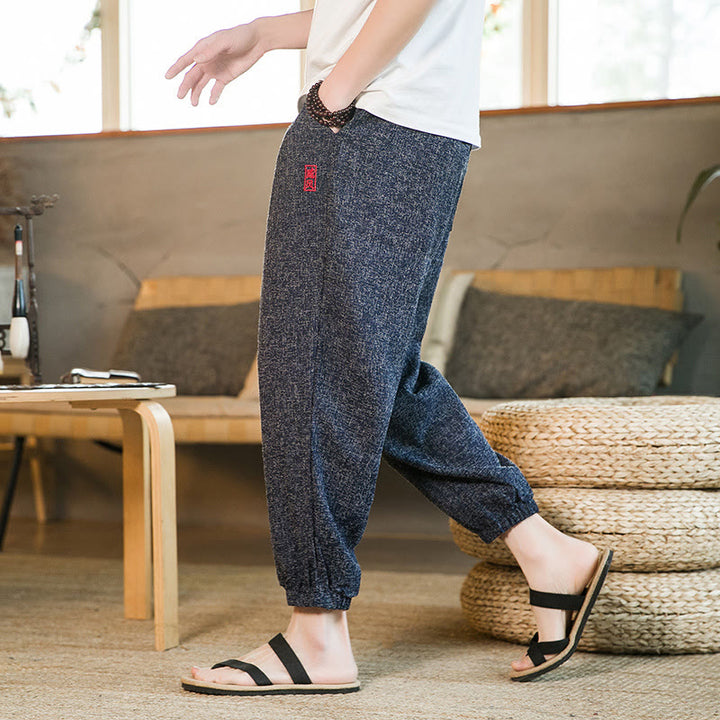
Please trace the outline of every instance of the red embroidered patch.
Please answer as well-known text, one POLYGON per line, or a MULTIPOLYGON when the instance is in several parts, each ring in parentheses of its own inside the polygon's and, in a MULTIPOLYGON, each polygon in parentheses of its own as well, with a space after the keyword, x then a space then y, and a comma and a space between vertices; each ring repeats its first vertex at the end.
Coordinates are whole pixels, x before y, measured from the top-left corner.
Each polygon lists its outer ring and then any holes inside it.
POLYGON ((317 191, 317 165, 312 164, 310 165, 305 165, 304 186, 304 191, 317 191))

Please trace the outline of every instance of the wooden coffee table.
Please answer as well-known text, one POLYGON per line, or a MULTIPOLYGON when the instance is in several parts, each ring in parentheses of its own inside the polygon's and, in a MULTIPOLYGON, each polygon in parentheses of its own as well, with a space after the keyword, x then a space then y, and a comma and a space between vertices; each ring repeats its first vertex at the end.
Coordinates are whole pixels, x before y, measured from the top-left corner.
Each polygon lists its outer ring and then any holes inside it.
POLYGON ((89 409, 116 408, 121 415, 123 427, 123 527, 124 549, 124 609, 126 618, 145 619, 154 616, 151 595, 154 595, 155 649, 161 651, 178 645, 178 599, 175 465, 175 447, 173 430, 169 414, 156 399, 176 396, 175 385, 148 383, 127 384, 72 384, 25 386, 0 386, 0 411, 3 404, 69 402, 72 407, 89 409))

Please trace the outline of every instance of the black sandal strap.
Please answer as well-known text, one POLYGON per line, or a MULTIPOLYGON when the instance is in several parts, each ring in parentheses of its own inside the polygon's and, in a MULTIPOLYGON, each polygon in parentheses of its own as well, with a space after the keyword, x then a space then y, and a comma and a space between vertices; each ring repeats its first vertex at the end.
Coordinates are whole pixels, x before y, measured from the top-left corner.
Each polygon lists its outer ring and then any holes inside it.
POLYGON ((264 672, 254 665, 240 660, 230 659, 223 662, 218 663, 212 666, 211 670, 222 667, 229 667, 241 670, 247 672, 258 686, 264 686, 273 684, 270 679, 266 676, 264 672))
POLYGON ((553 609, 570 610, 579 610, 582 606, 586 595, 586 591, 580 594, 563 594, 542 592, 531 589, 529 591, 531 605, 553 609))
POLYGON ((552 655, 560 653, 566 648, 569 643, 569 638, 565 638, 557 641, 550 641, 538 642, 539 633, 535 633, 530 642, 527 653, 535 666, 537 666, 547 661, 545 655, 552 655))
POLYGON ((295 684, 313 684, 301 662, 282 634, 278 633, 268 643, 285 667, 289 674, 295 684))

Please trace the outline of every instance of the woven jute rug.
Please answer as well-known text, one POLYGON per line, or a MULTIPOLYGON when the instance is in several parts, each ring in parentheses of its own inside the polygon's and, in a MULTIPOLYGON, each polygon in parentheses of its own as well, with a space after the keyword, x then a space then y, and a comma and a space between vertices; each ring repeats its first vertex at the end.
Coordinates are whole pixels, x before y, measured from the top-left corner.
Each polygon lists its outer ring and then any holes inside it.
POLYGON ((122 571, 120 561, 0 554, 0 719, 5 720, 74 720, 79 718, 219 720, 223 718, 289 720, 410 720, 542 720, 565 718, 656 720, 663 717, 701 719, 720 718, 720 654, 659 657, 578 654, 557 671, 532 683, 511 683, 507 674, 509 663, 523 651, 520 646, 480 637, 463 619, 459 599, 463 575, 367 572, 349 618, 362 685, 360 692, 345 696, 232 698, 197 695, 181 690, 179 678, 192 664, 207 665, 245 652, 285 627, 288 612, 272 569, 180 564, 180 647, 160 653, 153 650, 153 622, 125 620, 122 613, 122 571))

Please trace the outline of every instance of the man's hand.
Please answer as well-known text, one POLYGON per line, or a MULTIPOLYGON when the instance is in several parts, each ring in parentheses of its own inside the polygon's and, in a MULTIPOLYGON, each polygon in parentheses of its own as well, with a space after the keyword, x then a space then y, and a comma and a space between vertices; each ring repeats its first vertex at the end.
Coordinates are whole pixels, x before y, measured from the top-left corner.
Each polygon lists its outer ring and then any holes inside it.
POLYGON ((178 98, 183 99, 190 90, 192 106, 197 106, 203 90, 211 80, 215 80, 210 96, 211 106, 217 102, 225 86, 247 70, 263 56, 264 50, 261 46, 261 38, 252 22, 229 29, 220 30, 200 40, 187 52, 178 59, 166 72, 165 77, 171 79, 188 66, 193 65, 186 73, 177 93, 178 98))
POLYGON ((183 99, 191 89, 191 101, 193 106, 197 106, 203 89, 211 80, 215 80, 210 96, 210 105, 217 102, 225 86, 250 68, 269 50, 282 48, 297 49, 306 47, 313 11, 308 10, 295 13, 257 18, 249 23, 218 31, 200 40, 186 53, 179 58, 166 72, 165 77, 170 80, 192 63, 190 70, 186 73, 178 91, 178 98, 183 99))

